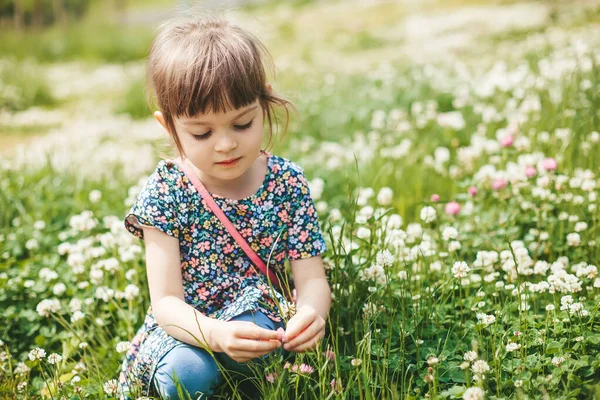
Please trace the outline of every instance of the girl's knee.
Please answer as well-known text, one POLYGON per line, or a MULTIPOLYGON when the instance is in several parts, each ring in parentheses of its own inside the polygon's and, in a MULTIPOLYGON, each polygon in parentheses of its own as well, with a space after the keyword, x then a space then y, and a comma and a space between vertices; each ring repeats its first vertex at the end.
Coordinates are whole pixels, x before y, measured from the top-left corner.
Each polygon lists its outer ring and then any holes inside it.
POLYGON ((221 378, 221 374, 215 361, 209 353, 201 349, 188 345, 182 345, 174 348, 168 352, 158 364, 154 377, 154 381, 157 391, 163 398, 173 400, 180 399, 187 399, 188 394, 194 400, 199 398, 203 399, 212 394, 215 388, 219 383, 221 378), (183 398, 179 396, 179 393, 183 394, 183 398), (205 396, 200 397, 201 393, 205 396))

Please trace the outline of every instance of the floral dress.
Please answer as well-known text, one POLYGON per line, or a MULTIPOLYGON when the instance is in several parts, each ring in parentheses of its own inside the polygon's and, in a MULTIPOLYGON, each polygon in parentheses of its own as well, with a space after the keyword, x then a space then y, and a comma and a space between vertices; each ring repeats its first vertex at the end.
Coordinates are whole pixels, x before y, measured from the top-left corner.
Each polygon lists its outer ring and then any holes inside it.
MULTIPOLYGON (((143 239, 142 225, 152 226, 171 236, 179 238, 181 269, 185 301, 207 316, 226 321, 249 310, 258 310, 277 323, 281 318, 271 294, 275 293, 280 303, 286 300, 279 292, 270 289, 262 272, 253 266, 250 260, 218 219, 210 210, 191 182, 179 167, 171 161, 162 160, 149 178, 125 219, 127 231, 143 239)), ((212 194, 215 201, 255 252, 279 275, 285 272, 284 260, 294 260, 316 256, 326 251, 326 246, 318 221, 318 217, 303 170, 293 162, 263 151, 268 160, 268 168, 262 185, 256 193, 244 199, 234 200, 212 194)), ((133 386, 141 387, 142 396, 155 395, 152 381, 157 364, 168 351, 182 342, 169 335, 159 327, 149 306, 144 322, 135 335, 122 363, 119 379, 120 399, 131 399, 133 386)))

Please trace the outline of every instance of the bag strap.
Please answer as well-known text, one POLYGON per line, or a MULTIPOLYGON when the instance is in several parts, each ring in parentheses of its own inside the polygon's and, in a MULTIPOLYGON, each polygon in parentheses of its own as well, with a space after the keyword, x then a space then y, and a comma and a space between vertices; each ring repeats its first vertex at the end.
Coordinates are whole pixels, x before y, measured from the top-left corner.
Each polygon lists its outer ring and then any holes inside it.
POLYGON ((202 183, 184 160, 179 158, 173 161, 182 169, 211 210, 217 217, 233 237, 238 244, 255 265, 259 268, 261 272, 267 276, 269 280, 275 284, 278 288, 281 288, 279 280, 273 270, 269 269, 257 253, 250 247, 248 243, 241 235, 232 223, 223 212, 221 208, 217 205, 213 198, 202 183))

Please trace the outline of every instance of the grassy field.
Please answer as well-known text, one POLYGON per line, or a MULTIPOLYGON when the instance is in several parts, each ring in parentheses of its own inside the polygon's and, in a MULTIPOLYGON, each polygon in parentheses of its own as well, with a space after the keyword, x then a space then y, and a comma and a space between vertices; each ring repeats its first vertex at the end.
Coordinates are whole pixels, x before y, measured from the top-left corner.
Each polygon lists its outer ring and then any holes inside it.
MULTIPOLYGON (((304 166, 327 240, 326 266, 333 297, 326 339, 319 350, 287 359, 276 357, 251 376, 263 398, 351 399, 600 399, 600 279, 597 266, 600 249, 598 208, 600 132, 599 8, 587 4, 501 2, 497 4, 454 3, 419 14, 409 4, 300 2, 292 6, 258 5, 238 18, 267 42, 277 64, 276 88, 291 97, 300 113, 273 151, 304 166)), ((0 158, 0 392, 0 398, 112 398, 121 360, 149 304, 142 243, 125 231, 121 220, 164 150, 164 135, 151 119, 144 98, 142 58, 152 29, 135 26, 136 33, 116 29, 81 45, 89 27, 81 25, 52 53, 52 31, 21 38, 0 35, 0 54, 13 54, 0 64, 0 144, 11 142, 0 158), (17 78, 15 66, 27 66, 17 78)), ((216 398, 245 398, 237 388, 224 385, 216 398)))

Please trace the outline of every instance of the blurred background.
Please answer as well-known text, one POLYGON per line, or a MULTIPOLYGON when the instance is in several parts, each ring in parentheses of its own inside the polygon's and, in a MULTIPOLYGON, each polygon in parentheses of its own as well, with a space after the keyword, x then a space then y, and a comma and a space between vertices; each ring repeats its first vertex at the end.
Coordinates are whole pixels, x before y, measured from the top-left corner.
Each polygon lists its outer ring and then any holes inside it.
MULTIPOLYGON (((146 107, 143 81, 144 67, 143 63, 153 32, 161 21, 191 6, 203 8, 234 8, 231 14, 265 41, 273 56, 279 72, 286 71, 277 82, 279 88, 295 100, 305 98, 307 107, 301 110, 300 118, 309 118, 318 111, 311 104, 311 80, 298 79, 298 75, 320 77, 327 73, 369 73, 385 62, 408 64, 442 59, 452 54, 460 56, 469 50, 473 53, 473 44, 487 38, 495 39, 504 34, 521 36, 543 30, 565 19, 597 18, 597 2, 575 1, 560 2, 556 1, 414 0, 392 1, 370 0, 326 1, 296 0, 281 2, 264 0, 242 1, 92 0, 0 0, 0 154, 24 151, 17 145, 30 143, 31 139, 59 132, 61 136, 81 132, 77 127, 81 120, 94 121, 95 128, 88 125, 90 131, 123 123, 123 118, 144 119, 152 115, 146 107)), ((346 113, 328 113, 324 127, 333 126, 339 131, 339 118, 346 118, 346 113)))

